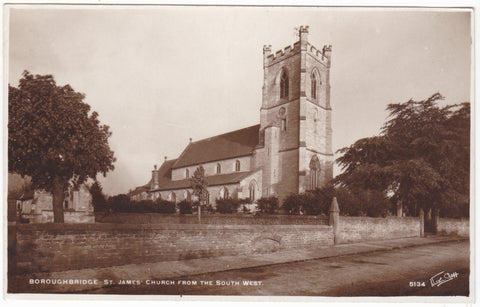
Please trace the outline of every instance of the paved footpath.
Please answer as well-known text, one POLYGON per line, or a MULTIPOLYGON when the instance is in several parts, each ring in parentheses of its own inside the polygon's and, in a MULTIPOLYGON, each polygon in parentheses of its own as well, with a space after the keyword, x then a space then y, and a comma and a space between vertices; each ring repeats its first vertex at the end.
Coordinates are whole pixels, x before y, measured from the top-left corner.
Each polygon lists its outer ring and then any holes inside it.
POLYGON ((431 244, 469 240, 465 238, 446 236, 432 236, 430 237, 420 237, 404 238, 382 241, 372 241, 361 243, 342 244, 331 247, 306 249, 286 250, 266 254, 241 255, 174 261, 167 261, 155 263, 135 264, 102 268, 97 268, 47 273, 32 274, 32 276, 20 276, 14 280, 16 292, 25 293, 83 293, 109 286, 104 281, 112 281, 114 286, 120 281, 169 280, 185 276, 266 266, 284 263, 299 262, 311 260, 368 253, 378 251, 384 251, 431 244), (62 279, 97 280, 96 284, 74 285, 30 285, 30 279, 48 279, 53 280, 62 279))

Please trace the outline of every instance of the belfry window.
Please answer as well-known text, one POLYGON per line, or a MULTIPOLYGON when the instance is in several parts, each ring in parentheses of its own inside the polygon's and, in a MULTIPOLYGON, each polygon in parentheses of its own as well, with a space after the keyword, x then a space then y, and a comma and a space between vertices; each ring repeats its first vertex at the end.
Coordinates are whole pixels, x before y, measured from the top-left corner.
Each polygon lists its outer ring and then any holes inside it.
POLYGON ((235 171, 238 172, 240 171, 240 161, 238 160, 236 160, 235 165, 235 171))
POLYGON ((284 98, 288 97, 289 93, 289 79, 286 71, 283 71, 281 76, 280 83, 280 98, 284 98))
POLYGON ((185 173, 185 177, 188 178, 189 178, 189 169, 186 169, 185 173))
POLYGON ((216 167, 216 172, 217 174, 221 174, 221 165, 218 163, 216 167))
POLYGON ((317 97, 317 79, 315 73, 312 73, 311 78, 311 95, 312 99, 316 99, 317 97))

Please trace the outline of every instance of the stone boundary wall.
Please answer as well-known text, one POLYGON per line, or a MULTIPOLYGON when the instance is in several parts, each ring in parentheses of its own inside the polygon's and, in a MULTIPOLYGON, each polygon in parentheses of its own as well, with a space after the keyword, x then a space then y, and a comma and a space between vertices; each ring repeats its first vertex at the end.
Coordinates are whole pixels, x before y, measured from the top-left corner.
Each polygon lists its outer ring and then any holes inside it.
MULTIPOLYGON (((261 215, 257 216, 253 215, 237 214, 206 214, 202 213, 200 224, 233 225, 328 225, 328 216, 312 216, 278 215, 261 215)), ((155 213, 114 213, 110 215, 101 212, 96 214, 96 223, 117 223, 140 224, 199 224, 197 215, 178 215, 155 213)))
POLYGON ((396 238, 420 236, 420 227, 421 229, 420 219, 416 217, 389 217, 383 218, 361 217, 350 217, 340 216, 338 230, 338 243, 349 243, 379 240, 386 240, 396 238))
POLYGON ((324 225, 245 225, 161 224, 39 224, 9 226, 9 269, 19 274, 41 272, 49 272, 140 263, 150 263, 163 261, 270 252, 286 249, 308 248, 332 246, 334 241, 332 227, 324 225))
POLYGON ((469 219, 463 219, 443 218, 439 218, 437 225, 437 234, 456 235, 465 237, 469 237, 470 231, 469 225, 470 225, 469 219))

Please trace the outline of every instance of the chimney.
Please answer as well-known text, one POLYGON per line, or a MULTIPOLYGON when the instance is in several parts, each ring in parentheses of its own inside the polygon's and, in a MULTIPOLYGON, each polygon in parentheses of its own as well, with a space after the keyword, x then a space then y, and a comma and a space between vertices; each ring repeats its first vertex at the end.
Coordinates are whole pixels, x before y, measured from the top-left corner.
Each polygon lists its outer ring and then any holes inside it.
POLYGON ((167 156, 164 156, 164 161, 167 161, 167 156))
POLYGON ((190 136, 189 140, 190 144, 192 142, 192 138, 190 136))
POLYGON ((152 170, 152 174, 151 189, 157 189, 159 186, 159 171, 157 169, 157 165, 154 165, 154 170, 152 170))

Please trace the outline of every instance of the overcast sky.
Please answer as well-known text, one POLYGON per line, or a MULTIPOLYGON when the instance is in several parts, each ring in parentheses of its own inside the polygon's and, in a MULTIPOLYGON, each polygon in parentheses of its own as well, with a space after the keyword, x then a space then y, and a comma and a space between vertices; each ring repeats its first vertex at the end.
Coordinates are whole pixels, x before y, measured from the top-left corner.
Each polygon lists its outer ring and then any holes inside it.
POLYGON ((331 75, 331 103, 333 110, 333 150, 348 146, 359 138, 377 135, 387 115, 386 104, 426 98, 438 91, 445 96, 448 104, 470 101, 471 47, 471 18, 469 10, 448 10, 313 8, 120 6, 93 7, 89 6, 43 6, 16 7, 10 11, 8 82, 15 87, 24 69, 36 74, 53 74, 58 85, 70 84, 75 90, 86 94, 86 102, 99 113, 101 122, 110 126, 113 133, 109 143, 117 158, 116 169, 105 178, 98 176, 109 195, 126 192, 130 189, 148 182, 154 164, 161 164, 165 156, 176 158, 188 143, 190 137, 197 140, 259 123, 263 79, 262 46, 270 43, 274 51, 293 44, 297 39, 295 27, 310 25, 309 42, 319 48, 326 44, 333 44, 331 75))

